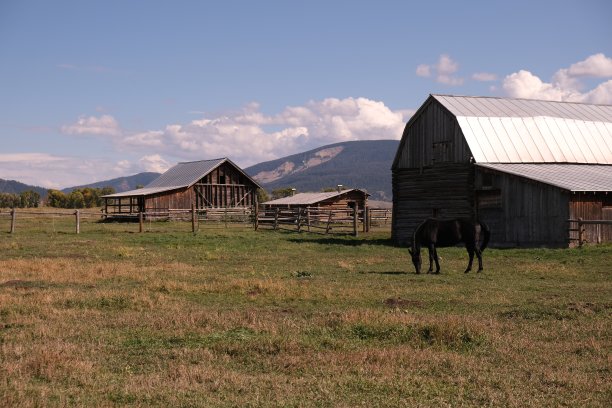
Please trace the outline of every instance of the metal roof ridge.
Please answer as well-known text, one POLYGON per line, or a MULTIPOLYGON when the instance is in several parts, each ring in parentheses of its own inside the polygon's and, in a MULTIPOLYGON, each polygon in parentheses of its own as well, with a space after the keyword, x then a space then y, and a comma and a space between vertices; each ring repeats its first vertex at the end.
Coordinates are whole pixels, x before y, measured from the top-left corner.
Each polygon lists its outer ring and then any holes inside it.
POLYGON ((198 163, 199 162, 208 162, 217 161, 228 160, 227 156, 222 158, 197 160, 181 162, 177 162, 177 164, 198 163))
POLYGON ((612 107, 612 104, 598 104, 578 102, 568 101, 547 100, 543 99, 516 98, 510 97, 489 96, 477 95, 463 95, 443 94, 433 93, 429 95, 434 97, 438 96, 442 97, 463 98, 473 98, 486 99, 509 100, 532 101, 544 102, 549 103, 558 103, 579 105, 594 106, 603 106, 612 107))

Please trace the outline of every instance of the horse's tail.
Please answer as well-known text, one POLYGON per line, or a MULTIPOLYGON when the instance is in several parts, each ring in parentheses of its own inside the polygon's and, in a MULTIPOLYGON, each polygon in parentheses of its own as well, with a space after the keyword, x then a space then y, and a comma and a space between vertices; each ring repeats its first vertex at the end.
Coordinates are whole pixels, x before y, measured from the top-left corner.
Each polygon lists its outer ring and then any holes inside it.
POLYGON ((490 240, 490 237, 491 233, 489 228, 488 225, 481 221, 479 221, 480 224, 484 235, 482 244, 480 248, 481 252, 485 250, 490 240))

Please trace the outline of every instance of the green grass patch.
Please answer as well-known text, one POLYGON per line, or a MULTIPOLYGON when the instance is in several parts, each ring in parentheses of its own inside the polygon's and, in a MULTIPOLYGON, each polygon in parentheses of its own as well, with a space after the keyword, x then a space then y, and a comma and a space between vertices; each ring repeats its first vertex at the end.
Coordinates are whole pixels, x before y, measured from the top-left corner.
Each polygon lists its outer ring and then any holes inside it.
POLYGON ((441 275, 415 275, 407 250, 391 244, 389 231, 379 231, 357 237, 221 228, 191 233, 188 223, 148 223, 144 234, 137 233, 137 225, 85 223, 77 236, 68 221, 28 225, 24 218, 15 234, 0 234, 0 403, 4 406, 378 406, 608 406, 611 396, 609 387, 612 303, 612 245, 588 246, 581 249, 487 249, 484 254, 484 272, 463 274, 468 259, 464 248, 441 248, 441 275))

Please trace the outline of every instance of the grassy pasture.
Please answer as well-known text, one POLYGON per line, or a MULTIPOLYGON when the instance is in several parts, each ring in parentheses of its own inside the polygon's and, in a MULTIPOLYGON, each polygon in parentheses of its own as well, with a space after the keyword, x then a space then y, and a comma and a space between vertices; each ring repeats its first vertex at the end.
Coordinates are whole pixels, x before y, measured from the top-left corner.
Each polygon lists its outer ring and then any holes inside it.
POLYGON ((441 249, 442 275, 414 275, 406 249, 391 246, 388 231, 380 231, 355 238, 231 228, 205 228, 194 236, 188 223, 167 222, 149 223, 147 233, 137 234, 138 225, 84 223, 78 236, 71 218, 20 220, 16 234, 8 234, 9 220, 0 217, 0 406, 312 406, 333 407, 374 406, 609 406, 612 399, 610 369, 612 290, 612 245, 566 250, 530 249, 485 251, 485 273, 463 275, 468 256, 462 248, 441 249))

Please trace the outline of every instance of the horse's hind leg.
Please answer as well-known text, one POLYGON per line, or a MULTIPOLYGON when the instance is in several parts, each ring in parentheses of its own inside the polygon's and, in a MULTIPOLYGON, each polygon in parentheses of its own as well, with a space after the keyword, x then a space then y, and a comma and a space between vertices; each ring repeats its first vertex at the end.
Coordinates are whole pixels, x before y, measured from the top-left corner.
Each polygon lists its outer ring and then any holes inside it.
MULTIPOLYGON (((433 265, 435 250, 435 248, 433 244, 430 244, 428 247, 429 261, 429 268, 427 273, 429 274, 432 273, 433 269, 433 265)), ((437 258, 435 258, 436 262, 437 265, 437 258)))
POLYGON ((437 252, 437 248, 435 246, 434 248, 434 258, 436 266, 436 272, 434 273, 439 274, 440 272, 440 267, 439 260, 437 252))
POLYGON ((479 267, 478 272, 481 272, 483 269, 482 255, 482 251, 477 247, 476 246, 475 251, 479 263, 479 267))
MULTIPOLYGON (((475 249, 471 247, 468 247, 467 249, 469 256, 469 262, 467 268, 464 273, 467 273, 471 271, 474 255, 475 249)), ((480 261, 480 258, 479 259, 480 261)))

